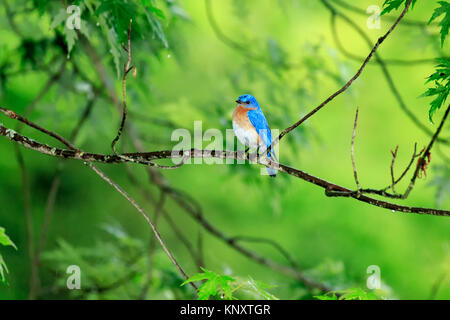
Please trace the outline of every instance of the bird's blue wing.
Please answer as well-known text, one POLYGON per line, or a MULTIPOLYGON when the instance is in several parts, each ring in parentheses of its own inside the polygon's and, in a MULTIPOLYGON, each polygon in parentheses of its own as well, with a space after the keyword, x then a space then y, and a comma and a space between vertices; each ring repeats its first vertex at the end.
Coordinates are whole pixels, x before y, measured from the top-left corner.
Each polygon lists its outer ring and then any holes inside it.
POLYGON ((261 110, 250 110, 247 114, 250 121, 266 146, 267 147, 271 146, 270 145, 272 140, 271 133, 268 123, 264 115, 261 110))
MULTIPOLYGON (((267 121, 264 115, 261 110, 251 110, 247 112, 247 114, 249 119, 251 123, 254 127, 259 135, 266 146, 267 149, 272 143, 272 138, 270 129, 267 121)), ((270 176, 274 177, 276 176, 276 172, 274 169, 267 167, 267 170, 270 176)), ((267 155, 270 159, 272 154, 276 161, 278 161, 274 153, 271 150, 267 155)))

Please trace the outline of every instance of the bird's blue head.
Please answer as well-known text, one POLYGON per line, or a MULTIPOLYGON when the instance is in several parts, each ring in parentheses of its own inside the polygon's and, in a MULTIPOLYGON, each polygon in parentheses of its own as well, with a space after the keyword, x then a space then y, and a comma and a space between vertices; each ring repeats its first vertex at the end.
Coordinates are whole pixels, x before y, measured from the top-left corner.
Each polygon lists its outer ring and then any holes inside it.
POLYGON ((238 104, 246 108, 252 109, 257 108, 255 109, 259 109, 260 107, 256 99, 256 98, 249 94, 246 94, 239 96, 237 100, 236 101, 238 104))

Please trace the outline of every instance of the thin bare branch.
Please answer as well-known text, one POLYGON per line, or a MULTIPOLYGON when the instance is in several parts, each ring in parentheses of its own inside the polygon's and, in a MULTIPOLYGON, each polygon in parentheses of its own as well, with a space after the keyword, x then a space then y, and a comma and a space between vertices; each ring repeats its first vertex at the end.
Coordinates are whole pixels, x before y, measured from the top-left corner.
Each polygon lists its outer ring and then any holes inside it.
MULTIPOLYGON (((185 279, 188 279, 189 277, 167 247, 160 234, 156 227, 150 219, 148 215, 121 187, 114 182, 99 169, 93 165, 89 163, 89 167, 95 171, 101 178, 107 182, 112 186, 129 202, 138 210, 150 226, 155 236, 159 242, 168 257, 185 279)), ((198 290, 197 286, 194 283, 190 282, 191 286, 196 290, 198 290)))
MULTIPOLYGON (((322 4, 331 12, 331 23, 330 25, 333 37, 338 48, 344 55, 354 60, 361 60, 346 49, 344 45, 340 41, 337 31, 336 24, 336 16, 338 16, 354 29, 364 40, 369 48, 373 48, 373 44, 366 32, 361 27, 348 17, 331 5, 328 0, 321 0, 322 4)), ((386 65, 386 61, 382 59, 378 52, 374 52, 375 61, 380 67, 388 86, 401 109, 414 124, 420 129, 431 137, 433 133, 429 128, 422 123, 408 107, 396 86, 392 77, 386 65)), ((448 145, 450 143, 445 139, 439 137, 439 141, 448 145)))
POLYGON ((351 143, 351 158, 352 162, 353 172, 354 177, 358 192, 361 188, 358 178, 355 160, 354 151, 354 143, 356 132, 357 125, 358 119, 358 113, 359 111, 357 106, 356 110, 354 123, 352 136, 351 143))
POLYGON ((342 93, 345 92, 362 73, 372 57, 376 52, 379 47, 393 31, 405 15, 411 4, 412 0, 408 0, 404 9, 393 25, 389 29, 382 37, 380 37, 364 61, 354 76, 341 88, 326 99, 306 115, 298 121, 289 127, 285 129, 280 133, 278 137, 274 139, 271 145, 269 146, 268 151, 270 151, 285 135, 289 133, 300 125, 324 107, 335 98, 342 93))
POLYGON ((439 125, 436 131, 421 157, 419 157, 416 169, 409 185, 406 191, 405 190, 404 198, 408 197, 414 186, 416 180, 419 174, 424 167, 425 164, 430 161, 431 154, 431 150, 434 144, 437 140, 442 129, 446 121, 450 111, 450 104, 449 104, 439 125))
POLYGON ((127 114, 127 95, 126 82, 128 73, 132 70, 131 61, 131 33, 132 19, 130 19, 127 41, 127 46, 126 50, 123 44, 122 45, 127 54, 127 61, 124 65, 123 75, 122 82, 122 92, 123 98, 122 102, 123 106, 121 123, 116 136, 111 143, 111 147, 115 155, 117 152, 115 146, 119 139, 123 131, 125 125, 127 114))
POLYGON ((395 193, 395 182, 394 169, 395 161, 397 157, 398 151, 399 146, 397 145, 394 152, 391 150, 392 157, 391 166, 390 164, 391 182, 391 188, 393 193, 395 193))

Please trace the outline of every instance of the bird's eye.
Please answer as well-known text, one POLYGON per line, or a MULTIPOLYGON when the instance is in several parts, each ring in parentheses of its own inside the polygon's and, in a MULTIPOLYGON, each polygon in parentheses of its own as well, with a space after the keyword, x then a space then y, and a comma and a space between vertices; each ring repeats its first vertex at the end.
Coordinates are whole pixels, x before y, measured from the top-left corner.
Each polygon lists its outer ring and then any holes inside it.
POLYGON ((250 104, 250 101, 247 101, 244 103, 249 104, 250 104))

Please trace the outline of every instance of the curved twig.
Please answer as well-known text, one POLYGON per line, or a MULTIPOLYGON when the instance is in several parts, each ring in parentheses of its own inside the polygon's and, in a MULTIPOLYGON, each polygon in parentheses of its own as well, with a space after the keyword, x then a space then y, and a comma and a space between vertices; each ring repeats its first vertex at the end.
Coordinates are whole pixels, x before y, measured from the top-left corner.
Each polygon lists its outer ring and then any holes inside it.
POLYGON ((296 128, 324 107, 335 98, 342 93, 348 89, 352 84, 361 74, 379 47, 392 32, 396 27, 405 15, 411 4, 412 0, 408 0, 408 1, 404 9, 396 21, 384 35, 378 39, 378 40, 356 73, 345 85, 326 99, 319 105, 298 121, 289 127, 283 130, 267 149, 269 151, 287 134, 296 128))
MULTIPOLYGON (((322 4, 331 12, 331 24, 332 34, 338 48, 344 55, 354 60, 360 61, 360 58, 347 51, 340 41, 336 29, 336 16, 340 17, 355 30, 364 40, 370 48, 373 47, 373 43, 365 32, 355 23, 349 18, 332 6, 331 6, 327 0, 321 0, 322 4)), ((388 69, 387 68, 385 60, 381 58, 379 54, 375 51, 374 55, 376 63, 380 66, 382 72, 392 93, 403 111, 417 127, 430 136, 434 133, 418 119, 407 106, 396 86, 388 69)), ((449 144, 449 142, 445 139, 439 138, 439 142, 449 144)))

